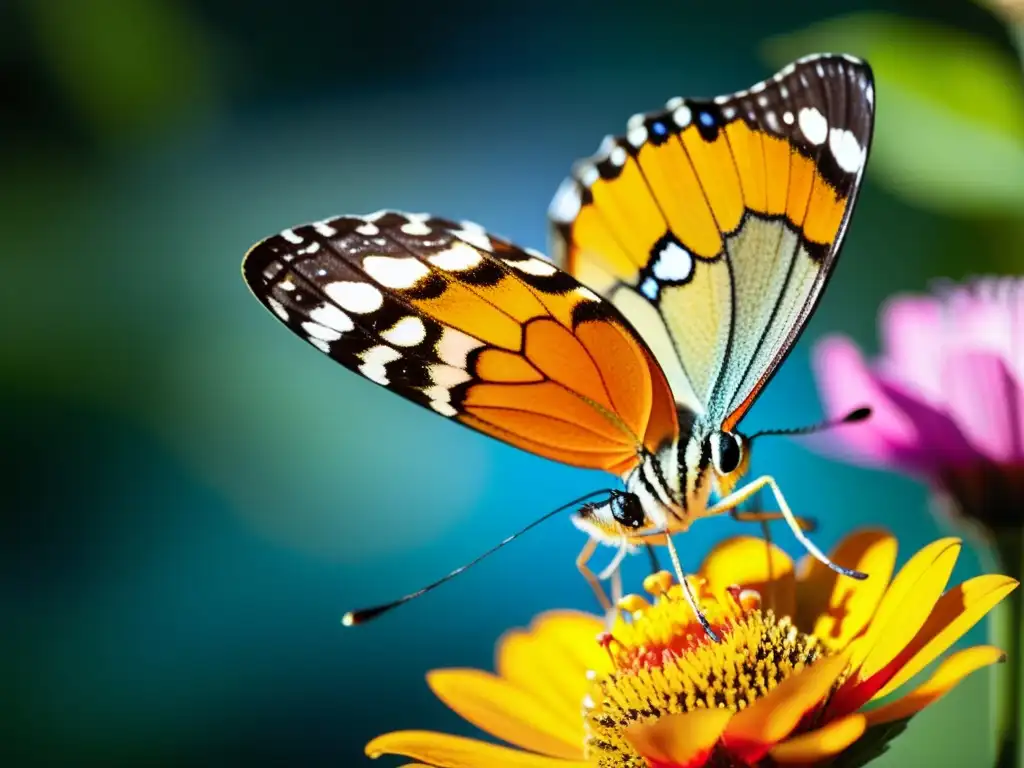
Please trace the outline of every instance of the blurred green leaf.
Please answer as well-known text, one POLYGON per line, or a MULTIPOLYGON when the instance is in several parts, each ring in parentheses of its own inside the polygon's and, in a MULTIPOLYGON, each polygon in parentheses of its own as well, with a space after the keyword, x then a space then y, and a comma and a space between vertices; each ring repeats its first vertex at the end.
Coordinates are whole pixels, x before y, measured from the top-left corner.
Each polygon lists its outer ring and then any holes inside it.
POLYGON ((906 731, 910 717, 891 723, 886 723, 869 727, 861 738, 835 758, 832 764, 833 768, 861 768, 887 752, 891 741, 906 731))
POLYGON ((852 53, 869 61, 875 73, 878 108, 869 175, 915 204, 950 212, 974 214, 1020 214, 1024 209, 1024 86, 1017 61, 988 42, 957 30, 891 15, 868 13, 837 18, 765 42, 763 51, 778 66, 815 50, 831 50, 852 53))
POLYGON ((99 139, 113 141, 149 133, 203 108, 212 96, 211 69, 212 49, 200 26, 186 12, 184 6, 169 0, 23 0, 38 53, 87 129, 99 139))

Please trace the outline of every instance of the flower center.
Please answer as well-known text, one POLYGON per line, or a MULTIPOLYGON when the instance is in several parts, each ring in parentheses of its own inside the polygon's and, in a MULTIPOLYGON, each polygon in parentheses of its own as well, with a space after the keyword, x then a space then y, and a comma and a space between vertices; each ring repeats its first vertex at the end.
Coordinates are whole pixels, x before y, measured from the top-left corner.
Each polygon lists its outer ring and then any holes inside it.
POLYGON ((653 605, 636 595, 625 597, 619 606, 632 616, 629 620, 620 618, 611 632, 601 638, 613 662, 613 672, 597 676, 584 708, 587 758, 602 768, 645 768, 647 764, 624 737, 623 730, 632 725, 701 708, 727 708, 738 712, 764 695, 789 676, 828 652, 815 636, 801 633, 788 618, 777 618, 772 611, 761 611, 757 593, 733 591, 721 601, 702 593, 701 605, 722 641, 717 643, 707 638, 677 586, 668 587, 667 574, 660 574, 645 581, 645 587, 656 596, 653 605))

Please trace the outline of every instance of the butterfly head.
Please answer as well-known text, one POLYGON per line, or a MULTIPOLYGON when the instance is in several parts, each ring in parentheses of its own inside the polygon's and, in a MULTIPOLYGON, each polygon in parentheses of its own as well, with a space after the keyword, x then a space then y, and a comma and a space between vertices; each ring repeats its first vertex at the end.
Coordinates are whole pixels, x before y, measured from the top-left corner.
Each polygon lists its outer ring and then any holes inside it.
POLYGON ((745 475, 749 467, 751 441, 739 432, 720 430, 711 433, 706 437, 704 449, 709 457, 718 493, 723 497, 731 493, 740 479, 745 475))
POLYGON ((664 521, 649 513, 641 499, 637 494, 630 492, 613 491, 607 500, 601 502, 584 504, 573 516, 573 523, 593 538, 608 543, 615 543, 641 535, 647 531, 663 527, 664 521))

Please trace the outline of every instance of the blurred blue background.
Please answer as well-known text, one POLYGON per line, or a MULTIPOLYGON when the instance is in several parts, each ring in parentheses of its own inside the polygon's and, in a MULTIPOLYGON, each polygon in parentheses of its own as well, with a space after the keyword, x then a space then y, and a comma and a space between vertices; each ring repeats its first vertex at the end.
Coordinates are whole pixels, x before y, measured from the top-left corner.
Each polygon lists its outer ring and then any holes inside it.
MULTIPOLYGON (((448 571, 555 505, 607 483, 607 478, 537 459, 446 422, 343 370, 290 335, 247 294, 238 266, 250 244, 287 226, 336 214, 394 207, 474 220, 527 246, 546 250, 545 207, 574 159, 591 153, 605 133, 622 131, 627 117, 676 95, 712 95, 749 86, 787 59, 844 42, 842 14, 887 13, 967 34, 1012 63, 1010 38, 995 16, 969 2, 871 2, 585 3, 341 3, 334 1, 10 0, 0 5, 0 260, 0 358, 5 479, 0 592, 5 765, 361 765, 363 743, 383 731, 409 726, 473 733, 428 693, 422 674, 440 666, 489 666, 499 633, 553 607, 596 608, 572 561, 583 539, 567 521, 553 521, 429 597, 358 631, 340 627, 344 610, 392 598, 448 571)), ((809 346, 825 332, 847 332, 873 351, 877 305, 894 290, 922 290, 931 278, 1019 268, 1020 220, 982 199, 973 211, 950 211, 931 183, 902 188, 899 143, 886 142, 884 168, 871 166, 842 260, 809 332, 743 426, 749 429, 807 424, 821 416, 808 363, 809 346)), ((817 539, 826 548, 855 527, 885 522, 900 536, 902 558, 942 533, 928 513, 926 491, 908 479, 837 465, 782 439, 762 446, 754 468, 778 477, 794 509, 821 521, 817 539)), ((986 748, 986 677, 978 675, 919 718, 880 764, 893 766, 986 748)), ((713 542, 740 529, 725 519, 699 524, 685 540, 685 562, 693 569, 713 542)), ((978 572, 978 553, 966 549, 957 580, 978 572)), ((919 140, 927 127, 900 123, 884 130, 919 140)), ((880 122, 893 101, 879 77, 880 122)), ((626 574, 635 585, 646 561, 633 557, 626 574)), ((775 540, 796 555, 792 538, 780 527, 775 540)), ((871 55, 869 41, 848 52, 871 55)))

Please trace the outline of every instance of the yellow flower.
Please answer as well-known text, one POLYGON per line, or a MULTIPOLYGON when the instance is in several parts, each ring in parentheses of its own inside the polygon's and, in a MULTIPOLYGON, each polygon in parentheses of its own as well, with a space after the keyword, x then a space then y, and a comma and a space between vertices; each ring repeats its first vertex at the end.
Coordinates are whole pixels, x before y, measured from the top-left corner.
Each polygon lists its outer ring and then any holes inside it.
POLYGON ((721 543, 707 556, 693 584, 722 642, 714 643, 705 636, 668 572, 657 573, 644 581, 651 600, 633 594, 620 601, 621 614, 611 632, 604 633, 600 618, 565 610, 537 616, 529 629, 510 632, 498 643, 497 674, 468 669, 435 670, 426 678, 435 695, 466 720, 515 748, 435 732, 403 731, 384 734, 366 745, 368 755, 399 754, 438 768, 724 768, 777 764, 821 765, 853 746, 871 726, 902 721, 942 696, 970 672, 1003 659, 1002 651, 990 646, 973 647, 948 655, 923 684, 880 706, 864 709, 895 691, 945 651, 1018 585, 1014 579, 989 574, 973 578, 943 593, 960 550, 959 539, 940 539, 915 554, 890 583, 896 558, 896 541, 885 532, 869 530, 847 537, 833 552, 832 559, 871 574, 865 582, 844 579, 811 559, 796 567, 785 553, 757 538, 739 537, 721 543))

